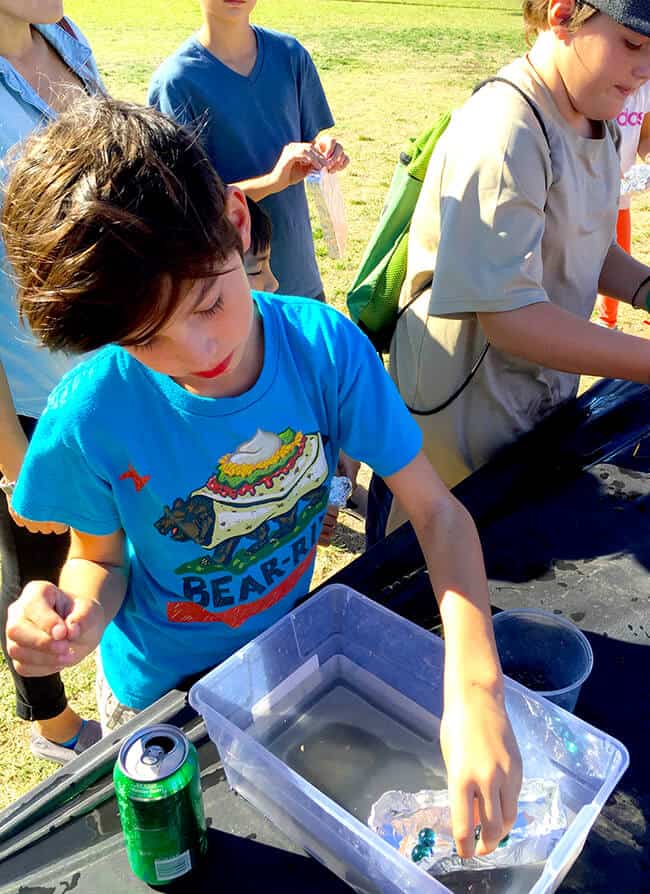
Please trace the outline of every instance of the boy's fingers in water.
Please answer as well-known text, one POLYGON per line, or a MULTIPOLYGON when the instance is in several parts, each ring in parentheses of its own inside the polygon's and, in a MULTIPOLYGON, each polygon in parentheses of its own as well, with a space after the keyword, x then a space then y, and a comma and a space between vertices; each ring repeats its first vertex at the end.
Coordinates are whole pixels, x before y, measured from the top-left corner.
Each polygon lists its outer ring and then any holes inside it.
POLYGON ((500 788, 496 785, 492 785, 486 794, 479 793, 479 802, 480 824, 481 828, 480 837, 476 850, 477 855, 482 856, 494 850, 505 833, 501 809, 500 788))
POLYGON ((457 851, 460 857, 466 859, 474 855, 475 847, 475 830, 477 813, 475 799, 476 793, 473 784, 467 784, 459 787, 452 797, 451 805, 452 819, 452 829, 457 851))
POLYGON ((507 780, 500 793, 500 799, 504 830, 504 835, 509 833, 515 822, 518 811, 518 799, 521 786, 521 774, 511 774, 511 778, 507 780))

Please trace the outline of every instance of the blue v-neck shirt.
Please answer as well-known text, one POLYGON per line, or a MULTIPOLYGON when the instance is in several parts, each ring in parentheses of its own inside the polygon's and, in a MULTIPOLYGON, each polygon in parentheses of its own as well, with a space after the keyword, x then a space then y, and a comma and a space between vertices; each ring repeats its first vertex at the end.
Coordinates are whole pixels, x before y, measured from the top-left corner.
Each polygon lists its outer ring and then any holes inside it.
MULTIPOLYGON (((206 151, 220 176, 227 184, 266 174, 273 169, 285 145, 292 142, 309 142, 334 123, 318 74, 309 53, 291 36, 254 26, 257 43, 257 59, 248 76, 237 73, 214 56, 193 35, 154 74, 149 90, 149 102, 180 123, 199 128, 206 151)), ((322 292, 322 284, 315 257, 305 188, 302 182, 270 196, 259 202, 272 219, 271 265, 282 294, 316 297, 322 292)))

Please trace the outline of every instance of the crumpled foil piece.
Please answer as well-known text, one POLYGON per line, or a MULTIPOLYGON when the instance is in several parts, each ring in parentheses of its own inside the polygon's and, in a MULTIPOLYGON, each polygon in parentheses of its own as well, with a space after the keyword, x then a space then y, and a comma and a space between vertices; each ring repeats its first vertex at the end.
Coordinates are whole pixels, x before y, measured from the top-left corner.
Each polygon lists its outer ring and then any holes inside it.
POLYGON ((419 834, 422 829, 434 830, 435 843, 427 855, 417 861, 417 865, 435 876, 461 870, 481 870, 519 866, 545 860, 567 829, 567 817, 560 798, 559 786, 554 782, 542 779, 530 779, 523 783, 519 799, 517 818, 509 834, 492 853, 485 856, 462 859, 457 855, 451 827, 451 818, 447 790, 424 790, 414 793, 387 791, 373 806, 367 824, 383 839, 411 861, 414 848, 419 844, 419 834))
POLYGON ((639 192, 643 192, 650 189, 650 165, 646 164, 638 164, 633 166, 626 172, 621 181, 620 194, 624 195, 639 192))
POLYGON ((330 505, 334 505, 340 508, 344 508, 353 490, 351 480, 346 476, 333 476, 330 487, 329 497, 328 501, 330 505))

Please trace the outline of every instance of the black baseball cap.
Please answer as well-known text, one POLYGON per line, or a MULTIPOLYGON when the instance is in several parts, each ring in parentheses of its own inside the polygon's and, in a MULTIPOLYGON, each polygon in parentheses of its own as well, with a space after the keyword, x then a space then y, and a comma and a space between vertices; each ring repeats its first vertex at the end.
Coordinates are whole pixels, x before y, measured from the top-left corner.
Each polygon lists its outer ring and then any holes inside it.
POLYGON ((630 29, 650 38, 650 0, 585 0, 585 4, 602 12, 609 16, 619 23, 630 29))

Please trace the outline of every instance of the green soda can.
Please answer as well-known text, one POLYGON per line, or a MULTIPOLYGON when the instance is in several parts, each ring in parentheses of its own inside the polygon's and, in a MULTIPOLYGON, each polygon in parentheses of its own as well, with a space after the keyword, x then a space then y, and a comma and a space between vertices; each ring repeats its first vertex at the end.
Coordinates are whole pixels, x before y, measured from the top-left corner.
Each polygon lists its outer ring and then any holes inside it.
POLYGON ((141 730, 128 738, 121 746, 113 775, 116 795, 130 866, 136 876, 151 885, 162 885, 190 872, 207 849, 207 835, 202 800, 197 751, 182 732, 172 725, 158 724, 141 730))

